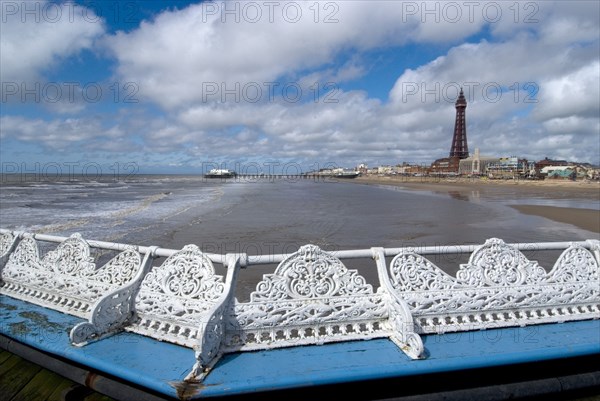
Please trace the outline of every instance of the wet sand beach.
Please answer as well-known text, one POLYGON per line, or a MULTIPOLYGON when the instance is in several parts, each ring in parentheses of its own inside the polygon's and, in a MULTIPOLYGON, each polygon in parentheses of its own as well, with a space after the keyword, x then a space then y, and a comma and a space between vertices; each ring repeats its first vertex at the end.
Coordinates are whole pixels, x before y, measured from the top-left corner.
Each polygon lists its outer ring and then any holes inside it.
POLYGON ((467 196, 475 191, 480 196, 491 198, 503 199, 508 201, 520 198, 526 203, 528 198, 554 200, 579 199, 595 206, 591 208, 550 206, 535 204, 508 205, 523 214, 538 216, 557 222, 569 224, 596 233, 600 233, 600 183, 587 181, 564 181, 552 180, 546 181, 470 179, 466 178, 446 179, 427 177, 416 177, 362 176, 352 180, 356 183, 371 185, 388 185, 400 187, 407 190, 424 191, 439 193, 447 193, 456 197, 467 196))
POLYGON ((492 188, 501 189, 513 189, 535 193, 545 193, 560 197, 566 194, 573 195, 582 195, 586 197, 591 196, 600 201, 600 182, 596 181, 541 180, 493 180, 482 178, 456 178, 416 177, 394 176, 380 176, 368 175, 358 177, 353 180, 347 180, 351 182, 366 184, 375 184, 401 186, 407 189, 443 191, 480 189, 492 188))
POLYGON ((556 221, 574 225, 583 229, 600 234, 600 211, 591 209, 568 208, 551 206, 531 205, 512 205, 512 207, 522 213, 539 216, 556 221))

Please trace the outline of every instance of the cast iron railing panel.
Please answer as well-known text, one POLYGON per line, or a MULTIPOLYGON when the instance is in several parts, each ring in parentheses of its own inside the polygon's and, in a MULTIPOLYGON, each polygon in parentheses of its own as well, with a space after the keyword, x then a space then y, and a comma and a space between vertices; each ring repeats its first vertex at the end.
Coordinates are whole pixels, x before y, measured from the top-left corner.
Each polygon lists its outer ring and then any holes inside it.
MULTIPOLYGON (((600 314, 600 287, 598 262, 592 253, 580 245, 572 244, 560 256, 551 271, 547 273, 537 262, 529 261, 520 251, 498 239, 490 239, 471 254, 468 263, 460 265, 455 277, 450 276, 424 257, 412 252, 404 252, 395 256, 388 267, 392 285, 398 296, 406 301, 417 324, 417 331, 421 333, 438 333, 565 321, 598 318, 600 314)), ((591 242, 591 248, 598 252, 598 242, 591 242)))
POLYGON ((79 234, 74 234, 40 259, 38 245, 33 237, 25 235, 10 255, 2 271, 1 293, 25 300, 45 307, 81 317, 88 317, 92 305, 103 295, 126 284, 133 278, 140 266, 140 255, 131 247, 126 249, 100 268, 96 268, 87 243, 79 234))

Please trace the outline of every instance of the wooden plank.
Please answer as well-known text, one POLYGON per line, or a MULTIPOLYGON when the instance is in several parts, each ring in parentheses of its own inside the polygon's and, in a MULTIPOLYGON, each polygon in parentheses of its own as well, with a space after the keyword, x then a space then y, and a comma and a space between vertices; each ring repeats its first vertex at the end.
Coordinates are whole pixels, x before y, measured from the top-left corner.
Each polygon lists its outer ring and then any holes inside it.
POLYGON ((115 401, 111 398, 95 392, 91 389, 87 388, 57 374, 49 370, 40 367, 6 350, 0 350, 0 359, 4 360, 0 364, 0 399, 14 401, 64 401, 68 399, 79 399, 87 401, 115 401), (25 366, 30 366, 30 369, 26 369, 26 374, 19 378, 20 382, 24 382, 19 391, 13 391, 5 392, 4 383, 13 383, 18 387, 21 383, 15 383, 13 379, 15 375, 19 376, 25 366), (37 371, 38 372, 31 376, 31 372, 37 371))
POLYGON ((23 359, 16 355, 12 355, 5 361, 0 366, 0 378, 4 377, 5 373, 9 371, 17 364, 21 361, 23 360, 23 359))
POLYGON ((0 349, 0 365, 2 364, 13 355, 9 352, 0 349))
POLYGON ((21 360, 15 365, 0 376, 0 393, 5 399, 10 400, 41 370, 41 367, 25 360, 21 360))
POLYGON ((63 381, 72 382, 48 370, 42 369, 20 390, 11 401, 45 401, 63 381))

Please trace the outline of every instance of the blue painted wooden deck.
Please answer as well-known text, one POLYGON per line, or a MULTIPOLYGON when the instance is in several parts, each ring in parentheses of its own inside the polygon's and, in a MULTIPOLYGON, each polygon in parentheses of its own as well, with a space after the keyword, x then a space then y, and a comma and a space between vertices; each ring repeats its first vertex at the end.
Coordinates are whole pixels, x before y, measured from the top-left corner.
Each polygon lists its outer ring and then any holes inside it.
MULTIPOLYGON (((200 385, 188 389, 192 398, 199 398, 260 392, 270 390, 304 388, 308 386, 421 375, 471 369, 600 354, 600 320, 575 322, 446 334, 422 336, 428 354, 426 359, 414 361, 409 359, 397 346, 387 339, 360 341, 230 354, 223 357, 200 385)), ((74 347, 69 343, 68 331, 82 319, 44 308, 0 294, 0 334, 34 348, 138 385, 167 396, 177 398, 183 380, 195 362, 193 350, 131 333, 121 333, 82 347, 74 347)))

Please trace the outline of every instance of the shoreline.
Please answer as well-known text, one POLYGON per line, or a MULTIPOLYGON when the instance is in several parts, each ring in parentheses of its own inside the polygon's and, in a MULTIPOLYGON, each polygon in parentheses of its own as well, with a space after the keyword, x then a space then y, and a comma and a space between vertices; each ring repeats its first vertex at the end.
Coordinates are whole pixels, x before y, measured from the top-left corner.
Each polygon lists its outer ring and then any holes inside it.
POLYGON ((578 181, 556 180, 495 180, 484 178, 468 178, 460 177, 452 178, 397 176, 370 176, 361 176, 351 180, 346 180, 366 184, 375 184, 399 186, 405 187, 408 189, 423 189, 427 190, 452 188, 454 190, 458 189, 489 188, 507 187, 525 189, 539 189, 558 188, 575 192, 588 192, 595 193, 600 201, 600 181, 578 181))
POLYGON ((514 205, 506 205, 523 214, 541 217, 557 222, 569 224, 588 231, 598 234, 600 233, 600 182, 580 181, 559 181, 497 180, 462 178, 445 179, 434 177, 418 177, 362 176, 352 180, 355 184, 372 185, 388 185, 414 191, 427 191, 452 195, 458 193, 469 194, 475 191, 495 197, 506 196, 506 200, 512 200, 511 196, 530 196, 537 197, 542 196, 549 199, 567 199, 580 198, 598 203, 598 209, 537 205, 526 204, 514 205))

